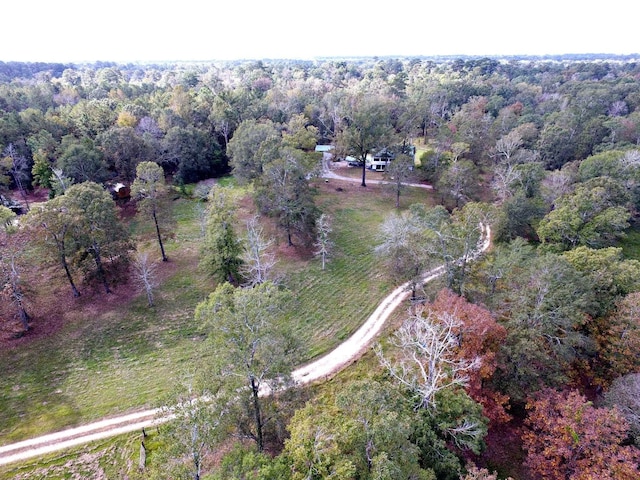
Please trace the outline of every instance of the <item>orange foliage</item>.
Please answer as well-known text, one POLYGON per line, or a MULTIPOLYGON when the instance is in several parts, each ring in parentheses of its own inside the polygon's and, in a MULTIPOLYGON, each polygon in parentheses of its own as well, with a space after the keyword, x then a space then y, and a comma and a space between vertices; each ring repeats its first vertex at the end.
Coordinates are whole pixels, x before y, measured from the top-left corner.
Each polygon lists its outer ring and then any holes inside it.
POLYGON ((622 446, 621 442, 626 438, 627 424, 622 416, 616 409, 596 408, 576 391, 564 393, 548 389, 541 392, 536 400, 527 404, 529 414, 526 423, 527 429, 523 434, 523 446, 528 453, 525 464, 537 478, 548 480, 631 480, 640 478, 639 462, 640 458, 640 451, 633 446, 622 446))
POLYGON ((472 359, 477 357, 481 358, 481 365, 475 375, 471 375, 467 390, 470 396, 484 407, 484 414, 493 424, 507 422, 510 418, 505 410, 509 397, 483 387, 483 382, 491 378, 495 371, 497 366, 496 354, 501 343, 507 335, 504 327, 497 323, 489 311, 481 306, 470 303, 463 297, 457 295, 446 289, 442 289, 430 307, 431 312, 438 313, 448 312, 460 320, 464 325, 459 333, 460 342, 458 355, 462 358, 472 359))

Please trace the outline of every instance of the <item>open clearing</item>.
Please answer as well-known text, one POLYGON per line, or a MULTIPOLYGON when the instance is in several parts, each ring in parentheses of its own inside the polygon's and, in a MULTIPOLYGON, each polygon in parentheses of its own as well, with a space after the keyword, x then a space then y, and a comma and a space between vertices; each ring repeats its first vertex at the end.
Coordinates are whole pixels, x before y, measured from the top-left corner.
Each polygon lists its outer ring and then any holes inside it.
MULTIPOLYGON (((215 287, 197 268, 198 246, 200 240, 195 201, 177 196, 168 205, 175 221, 172 238, 166 243, 170 263, 160 265, 163 282, 156 294, 158 301, 156 308, 148 309, 144 298, 134 293, 130 285, 120 284, 113 295, 90 294, 85 286, 81 299, 72 299, 59 272, 54 268, 37 273, 50 281, 33 278, 35 286, 44 285, 39 303, 33 305, 35 316, 33 333, 21 339, 4 341, 0 357, 4 371, 0 384, 3 394, 0 398, 0 446, 10 443, 140 409, 157 407, 163 402, 181 373, 207 359, 198 347, 204 337, 192 320, 194 307, 215 287)), ((305 249, 287 247, 279 232, 274 230, 281 270, 286 283, 293 289, 297 300, 296 313, 290 320, 304 344, 299 364, 310 361, 333 348, 357 329, 392 288, 373 250, 377 242, 377 229, 384 217, 393 210, 393 193, 379 184, 365 188, 337 180, 318 181, 318 205, 334 217, 335 254, 324 271, 305 249)), ((415 202, 431 202, 430 192, 420 189, 407 189, 402 198, 403 207, 415 202)), ((130 223, 142 236, 141 243, 153 248, 152 237, 144 237, 150 230, 141 219, 130 223)), ((251 215, 252 202, 246 201, 238 212, 243 219, 251 215)))

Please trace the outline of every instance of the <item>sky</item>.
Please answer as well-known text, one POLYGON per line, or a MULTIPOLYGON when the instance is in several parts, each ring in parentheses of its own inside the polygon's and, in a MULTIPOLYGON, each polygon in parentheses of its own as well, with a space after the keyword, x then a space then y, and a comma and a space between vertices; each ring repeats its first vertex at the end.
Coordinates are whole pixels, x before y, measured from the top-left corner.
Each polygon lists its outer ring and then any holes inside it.
POLYGON ((608 0, 604 2, 585 2, 574 0, 540 0, 524 2, 513 0, 393 0, 389 1, 337 0, 170 0, 7 0, 2 9, 0 61, 85 62, 105 61, 122 62, 193 61, 243 59, 310 59, 319 57, 467 55, 534 55, 594 53, 630 54, 640 52, 640 38, 634 26, 640 6, 628 0, 608 0))

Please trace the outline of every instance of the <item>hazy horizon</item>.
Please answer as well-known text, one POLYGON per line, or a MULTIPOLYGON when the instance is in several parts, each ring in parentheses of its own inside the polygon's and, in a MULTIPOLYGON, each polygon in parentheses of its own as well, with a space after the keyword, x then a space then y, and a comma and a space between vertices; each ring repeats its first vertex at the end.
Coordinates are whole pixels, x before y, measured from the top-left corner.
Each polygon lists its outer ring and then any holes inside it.
POLYGON ((23 0, 4 7, 4 41, 0 46, 0 61, 79 63, 102 61, 120 63, 187 62, 256 59, 309 59, 322 58, 448 56, 532 56, 593 54, 612 55, 630 55, 640 53, 640 38, 622 23, 635 9, 621 0, 609 1, 606 9, 589 5, 565 5, 557 1, 543 0, 514 9, 513 2, 502 0, 474 1, 466 0, 450 5, 415 4, 409 0, 397 0, 390 6, 380 5, 364 7, 337 0, 327 0, 318 4, 322 11, 292 0, 248 1, 238 4, 202 4, 195 0, 187 0, 167 6, 146 0, 113 0, 105 5, 90 5, 80 0, 23 0))

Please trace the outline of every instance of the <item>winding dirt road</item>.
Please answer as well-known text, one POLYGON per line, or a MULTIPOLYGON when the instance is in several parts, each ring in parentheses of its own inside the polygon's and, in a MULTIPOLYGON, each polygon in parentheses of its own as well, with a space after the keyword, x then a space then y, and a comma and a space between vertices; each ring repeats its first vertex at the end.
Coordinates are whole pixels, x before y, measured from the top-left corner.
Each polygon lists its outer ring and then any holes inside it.
MULTIPOLYGON (((144 427, 148 427, 162 423, 169 418, 158 417, 159 409, 150 409, 104 420, 0 447, 0 465, 7 464, 36 457, 56 451, 122 434, 140 430, 144 427)), ((373 340, 380 331, 391 314, 400 304, 408 298, 410 291, 407 283, 400 286, 388 295, 360 328, 348 339, 328 354, 291 372, 293 378, 300 386, 331 377, 356 360, 369 348, 373 340)), ((474 259, 489 248, 491 232, 489 226, 482 226, 482 242, 470 260, 474 259)), ((440 266, 425 273, 423 277, 424 283, 430 282, 444 272, 444 267, 440 266)), ((340 177, 348 181, 355 179, 340 177)))

